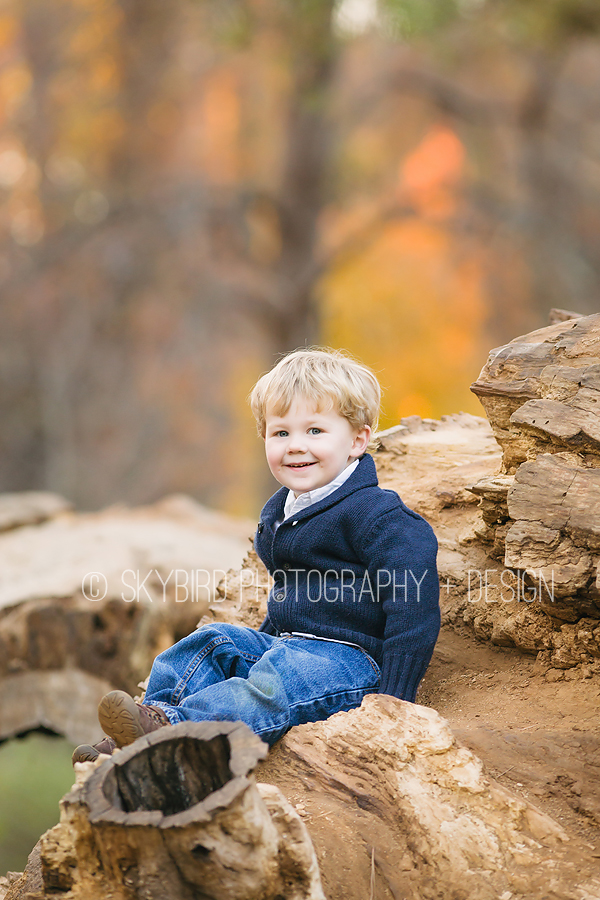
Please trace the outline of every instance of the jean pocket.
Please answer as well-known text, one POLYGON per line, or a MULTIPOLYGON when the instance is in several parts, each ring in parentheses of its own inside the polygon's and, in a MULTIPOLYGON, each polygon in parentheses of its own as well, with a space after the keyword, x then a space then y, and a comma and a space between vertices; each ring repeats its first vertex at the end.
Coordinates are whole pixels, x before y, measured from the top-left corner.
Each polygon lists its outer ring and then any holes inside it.
POLYGON ((381 670, 377 663, 367 651, 363 648, 357 645, 357 649, 359 649, 367 659, 373 670, 379 683, 381 680, 381 670))

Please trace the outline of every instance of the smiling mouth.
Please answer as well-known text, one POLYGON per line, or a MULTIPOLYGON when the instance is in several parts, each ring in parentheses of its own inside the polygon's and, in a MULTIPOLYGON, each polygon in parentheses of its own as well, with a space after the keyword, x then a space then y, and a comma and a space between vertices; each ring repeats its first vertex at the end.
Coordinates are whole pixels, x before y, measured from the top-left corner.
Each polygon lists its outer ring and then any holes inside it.
POLYGON ((314 462, 305 462, 307 463, 285 464, 289 467, 294 468, 302 468, 314 465, 316 463, 314 462))

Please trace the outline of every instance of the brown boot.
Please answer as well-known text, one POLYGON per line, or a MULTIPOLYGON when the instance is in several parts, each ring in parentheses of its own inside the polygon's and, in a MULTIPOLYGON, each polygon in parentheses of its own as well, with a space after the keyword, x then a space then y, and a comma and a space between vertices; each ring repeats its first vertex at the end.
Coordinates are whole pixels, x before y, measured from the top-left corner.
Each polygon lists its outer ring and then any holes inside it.
POLYGON ((111 737, 119 748, 126 746, 134 742, 137 738, 154 731, 161 727, 171 724, 165 714, 159 707, 136 703, 130 695, 123 691, 110 691, 101 701, 98 708, 98 717, 103 731, 111 737))
POLYGON ((93 745, 87 744, 83 744, 76 747, 72 755, 72 763, 90 761, 94 761, 101 754, 112 755, 116 747, 115 741, 109 737, 105 737, 100 741, 93 745))

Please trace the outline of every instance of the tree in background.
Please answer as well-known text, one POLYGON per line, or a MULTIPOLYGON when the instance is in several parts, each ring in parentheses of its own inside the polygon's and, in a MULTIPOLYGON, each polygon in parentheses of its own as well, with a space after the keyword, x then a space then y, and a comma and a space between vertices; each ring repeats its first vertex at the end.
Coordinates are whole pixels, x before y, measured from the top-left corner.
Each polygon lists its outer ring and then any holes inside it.
POLYGON ((381 0, 205 0, 15 0, 0 19, 2 131, 0 142, 0 183, 6 196, 0 227, 0 278, 2 282, 0 484, 5 490, 47 486, 91 508, 119 498, 139 503, 178 489, 235 511, 255 512, 269 488, 244 398, 254 379, 285 350, 316 341, 345 346, 375 368, 387 389, 384 425, 410 413, 434 415, 477 406, 467 393, 489 346, 544 323, 551 305, 594 312, 598 293, 598 84, 600 80, 600 16, 591 0, 381 0))

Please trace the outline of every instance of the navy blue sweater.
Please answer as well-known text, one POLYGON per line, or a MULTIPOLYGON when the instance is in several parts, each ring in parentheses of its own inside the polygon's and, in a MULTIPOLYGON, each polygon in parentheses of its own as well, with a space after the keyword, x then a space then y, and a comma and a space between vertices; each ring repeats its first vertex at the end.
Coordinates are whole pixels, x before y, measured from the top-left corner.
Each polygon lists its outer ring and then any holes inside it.
POLYGON ((329 496, 285 520, 276 531, 273 524, 282 518, 288 488, 279 489, 263 507, 254 546, 275 581, 268 600, 268 614, 260 629, 272 634, 299 632, 361 645, 381 667, 381 692, 412 701, 430 660, 440 627, 439 588, 436 566, 437 542, 429 523, 405 506, 396 492, 379 488, 375 465, 371 455, 364 454, 352 475, 329 496))

